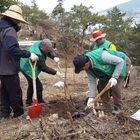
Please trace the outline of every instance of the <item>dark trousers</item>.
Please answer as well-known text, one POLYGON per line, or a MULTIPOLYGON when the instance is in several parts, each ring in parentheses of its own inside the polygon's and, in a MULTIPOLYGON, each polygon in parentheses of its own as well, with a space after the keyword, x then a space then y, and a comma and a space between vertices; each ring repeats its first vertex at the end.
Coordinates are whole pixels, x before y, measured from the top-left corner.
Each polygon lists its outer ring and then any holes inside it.
MULTIPOLYGON (((113 98, 114 100, 114 107, 116 107, 120 109, 121 109, 122 105, 122 90, 124 78, 120 77, 117 79, 117 85, 113 86, 112 87, 111 89, 113 98)), ((104 105, 106 106, 110 106, 109 102, 109 98, 108 91, 106 91, 101 97, 102 100, 104 105)), ((98 83, 99 89, 99 91, 103 91, 102 90, 106 85, 108 82, 105 82, 101 80, 100 79, 98 83)))
POLYGON ((0 117, 1 115, 1 80, 0 82, 0 117))
MULTIPOLYGON (((27 95, 26 104, 31 104, 33 101, 33 83, 32 78, 31 78, 26 74, 22 71, 23 74, 27 80, 28 84, 27 91, 27 95)), ((43 100, 42 97, 43 86, 41 82, 37 76, 36 81, 36 86, 37 90, 36 88, 37 94, 37 98, 39 103, 42 103, 43 100)))
POLYGON ((8 117, 13 110, 13 117, 16 117, 22 115, 24 113, 23 106, 22 95, 22 91, 20 86, 20 82, 19 75, 17 74, 13 74, 15 75, 2 75, 0 76, 1 82, 1 117, 8 117))

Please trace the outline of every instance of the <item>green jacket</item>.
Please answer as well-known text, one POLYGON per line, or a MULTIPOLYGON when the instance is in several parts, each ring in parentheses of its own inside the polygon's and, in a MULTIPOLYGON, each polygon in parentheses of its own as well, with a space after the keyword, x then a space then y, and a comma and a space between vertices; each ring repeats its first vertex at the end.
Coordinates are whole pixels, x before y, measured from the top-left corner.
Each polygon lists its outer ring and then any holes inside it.
POLYGON ((95 44, 91 47, 91 51, 94 50, 101 48, 109 48, 109 46, 113 43, 107 40, 106 39, 103 43, 98 46, 99 45, 95 44))
MULTIPOLYGON (((32 72, 29 62, 28 58, 22 58, 20 63, 20 67, 22 71, 28 75, 28 76, 32 78, 32 72)), ((44 54, 42 52, 39 47, 40 47, 40 45, 41 41, 39 41, 35 43, 29 48, 29 51, 34 53, 40 56, 45 60, 47 59, 47 56, 44 54)), ((38 76, 39 75, 41 71, 38 67, 39 66, 36 66, 35 70, 35 74, 37 78, 38 76)), ((34 64, 33 62, 32 64, 34 64)))
POLYGON ((95 50, 99 48, 110 48, 108 47, 113 43, 107 40, 105 40, 102 44, 101 43, 99 47, 97 46, 99 45, 95 44, 93 50, 95 50))
MULTIPOLYGON (((112 75, 114 71, 115 67, 115 65, 108 64, 103 61, 101 55, 102 57, 102 54, 103 48, 99 48, 99 49, 91 51, 92 52, 88 52, 84 55, 88 56, 91 61, 92 61, 94 68, 91 68, 87 70, 87 73, 91 74, 93 77, 98 78, 105 81, 109 80, 109 79, 112 75), (100 76, 94 72, 95 70, 99 70, 105 75, 100 76)), ((123 69, 122 70, 120 75, 121 77, 125 77, 126 75, 126 55, 122 52, 115 51, 108 49, 106 49, 109 53, 119 57, 123 59, 124 61, 123 69)))

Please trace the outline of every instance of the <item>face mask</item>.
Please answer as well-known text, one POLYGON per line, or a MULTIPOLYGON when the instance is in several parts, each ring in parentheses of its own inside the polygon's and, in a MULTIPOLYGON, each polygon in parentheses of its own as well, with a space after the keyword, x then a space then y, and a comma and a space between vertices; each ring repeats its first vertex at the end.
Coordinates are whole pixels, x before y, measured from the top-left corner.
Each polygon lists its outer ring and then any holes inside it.
POLYGON ((20 29, 22 26, 21 22, 20 22, 17 24, 20 29))

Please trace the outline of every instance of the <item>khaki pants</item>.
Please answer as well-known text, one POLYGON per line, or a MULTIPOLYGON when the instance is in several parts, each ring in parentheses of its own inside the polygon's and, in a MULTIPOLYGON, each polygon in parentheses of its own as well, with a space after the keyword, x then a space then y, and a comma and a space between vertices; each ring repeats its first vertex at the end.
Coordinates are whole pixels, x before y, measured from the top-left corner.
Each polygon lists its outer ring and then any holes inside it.
MULTIPOLYGON (((112 87, 111 87, 113 99, 114 99, 114 107, 116 107, 120 109, 121 109, 122 105, 122 90, 124 78, 123 77, 119 77, 117 80, 117 85, 112 87)), ((110 107, 110 103, 108 102, 110 102, 110 98, 107 90, 101 97, 102 101, 103 101, 103 105, 107 106, 105 107, 110 107)), ((101 80, 100 79, 98 83, 99 91, 103 91, 102 90, 106 85, 108 82, 105 82, 101 80)))

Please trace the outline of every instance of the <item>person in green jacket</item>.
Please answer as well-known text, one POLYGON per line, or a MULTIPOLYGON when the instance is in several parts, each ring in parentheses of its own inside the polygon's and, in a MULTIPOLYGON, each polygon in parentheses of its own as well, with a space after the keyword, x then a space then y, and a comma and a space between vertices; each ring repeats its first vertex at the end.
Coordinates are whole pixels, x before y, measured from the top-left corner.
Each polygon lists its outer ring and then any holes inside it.
MULTIPOLYGON (((121 97, 122 91, 122 86, 125 75, 126 77, 127 72, 126 68, 126 64, 129 60, 129 64, 131 64, 131 62, 130 60, 123 52, 115 51, 105 48, 99 48, 99 49, 88 52, 85 54, 76 55, 73 60, 73 63, 75 67, 75 73, 80 73, 80 71, 85 70, 88 76, 89 82, 89 92, 87 106, 90 106, 91 101, 95 98, 96 94, 96 79, 102 80, 101 81, 99 85, 99 90, 101 91, 106 85, 109 81, 111 83, 112 93, 112 94, 114 101, 114 106, 112 112, 114 114, 119 114, 121 110, 122 106, 122 101, 121 97)), ((108 96, 108 91, 101 96, 102 102, 103 100, 103 105, 99 107, 96 107, 96 109, 103 110, 111 110, 111 107, 108 96)))
POLYGON ((99 48, 106 48, 116 51, 117 49, 116 45, 115 45, 110 41, 105 38, 106 37, 106 33, 104 33, 100 30, 95 30, 92 34, 92 38, 89 40, 95 43, 91 46, 91 50, 95 50, 99 48))
MULTIPOLYGON (((95 30, 94 32, 93 30, 92 36, 93 37, 89 40, 95 43, 91 46, 92 50, 95 50, 99 48, 106 48, 116 51, 117 50, 117 46, 110 41, 106 39, 106 33, 104 33, 100 30, 95 30)), ((125 81, 127 80, 126 79, 127 77, 126 75, 124 82, 125 83, 126 82, 126 88, 128 86, 129 82, 129 80, 125 81)), ((112 92, 110 88, 109 92, 109 96, 112 97, 111 91, 112 92)), ((130 73, 128 78, 129 79, 130 77, 130 73)), ((98 84, 97 87, 98 89, 98 84)))
MULTIPOLYGON (((52 59, 54 59, 54 61, 58 63, 61 60, 57 56, 53 50, 52 52, 52 42, 48 39, 44 39, 44 40, 36 42, 29 48, 29 51, 36 54, 39 58, 39 60, 37 62, 35 70, 36 81, 37 91, 37 95, 38 103, 44 103, 45 101, 43 99, 42 94, 43 90, 43 86, 39 78, 38 77, 41 71, 50 74, 58 76, 59 78, 63 78, 64 76, 63 74, 47 66, 45 61, 48 57, 52 59)), ((21 71, 26 78, 28 83, 27 94, 26 104, 29 105, 31 105, 33 101, 32 99, 33 95, 33 90, 32 75, 32 71, 29 62, 27 58, 22 58, 20 64, 21 71)))

